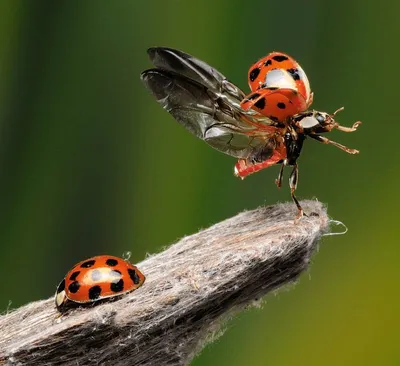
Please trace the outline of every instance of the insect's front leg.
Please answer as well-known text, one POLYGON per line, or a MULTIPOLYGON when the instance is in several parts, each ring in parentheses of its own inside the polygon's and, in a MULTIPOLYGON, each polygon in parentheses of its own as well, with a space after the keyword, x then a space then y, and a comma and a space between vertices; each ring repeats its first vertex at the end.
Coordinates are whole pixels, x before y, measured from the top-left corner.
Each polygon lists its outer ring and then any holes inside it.
POLYGON ((315 134, 309 134, 308 136, 320 142, 325 144, 329 144, 334 146, 350 154, 358 154, 359 152, 359 150, 353 149, 351 149, 347 147, 329 139, 323 136, 315 134))
POLYGON ((362 122, 360 121, 355 122, 352 127, 348 127, 342 126, 334 120, 335 117, 337 113, 343 111, 344 109, 344 107, 342 107, 338 109, 331 115, 332 121, 333 119, 332 128, 335 128, 343 132, 352 132, 356 131, 360 124, 361 126, 362 122))
POLYGON ((343 132, 355 132, 357 129, 362 123, 361 121, 358 121, 354 123, 352 127, 348 127, 342 126, 338 124, 334 127, 338 130, 339 130, 343 132))

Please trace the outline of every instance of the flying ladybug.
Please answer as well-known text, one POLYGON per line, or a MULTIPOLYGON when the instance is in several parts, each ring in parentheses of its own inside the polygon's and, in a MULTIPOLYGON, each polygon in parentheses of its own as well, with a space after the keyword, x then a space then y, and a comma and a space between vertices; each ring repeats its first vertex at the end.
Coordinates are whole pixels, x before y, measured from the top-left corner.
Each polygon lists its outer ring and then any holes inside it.
POLYGON ((297 220, 303 215, 303 210, 295 195, 298 179, 298 162, 304 140, 308 137, 325 144, 330 144, 350 154, 359 154, 358 150, 348 148, 321 135, 334 129, 346 132, 354 132, 362 122, 355 122, 352 127, 344 127, 335 121, 335 116, 342 108, 331 114, 308 109, 312 103, 313 96, 307 76, 299 64, 292 58, 284 53, 276 52, 271 53, 250 67, 248 77, 251 93, 247 95, 218 71, 204 62, 179 50, 161 47, 155 47, 148 50, 149 57, 155 68, 144 71, 141 75, 141 79, 159 103, 185 128, 217 150, 239 159, 234 168, 235 175, 243 179, 248 175, 276 164, 282 164, 276 183, 281 188, 284 168, 287 165, 292 167, 289 183, 292 198, 298 209, 297 220))

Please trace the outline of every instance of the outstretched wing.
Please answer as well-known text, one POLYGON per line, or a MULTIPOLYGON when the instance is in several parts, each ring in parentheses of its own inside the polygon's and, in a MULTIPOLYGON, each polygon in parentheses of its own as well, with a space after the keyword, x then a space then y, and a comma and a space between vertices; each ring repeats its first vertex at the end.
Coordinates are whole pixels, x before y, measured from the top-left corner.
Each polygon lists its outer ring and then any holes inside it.
POLYGON ((247 158, 255 148, 265 145, 266 140, 278 130, 272 126, 274 122, 253 110, 245 111, 239 106, 245 95, 238 87, 231 83, 219 72, 205 63, 183 52, 167 48, 151 48, 148 52, 151 60, 156 68, 144 71, 141 76, 144 83, 163 107, 181 124, 192 133, 203 140, 216 149, 234 157, 247 158))

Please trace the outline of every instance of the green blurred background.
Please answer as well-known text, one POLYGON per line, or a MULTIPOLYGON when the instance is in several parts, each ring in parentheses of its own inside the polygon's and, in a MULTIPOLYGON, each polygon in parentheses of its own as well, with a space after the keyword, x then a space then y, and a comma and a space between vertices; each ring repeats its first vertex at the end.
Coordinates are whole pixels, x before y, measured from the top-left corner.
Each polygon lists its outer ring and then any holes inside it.
POLYGON ((300 160, 299 198, 316 198, 328 204, 331 217, 344 222, 350 230, 345 236, 325 238, 310 270, 295 288, 269 297, 261 310, 250 310, 232 320, 225 335, 207 347, 192 365, 400 365, 399 326, 399 203, 399 159, 398 114, 400 38, 400 1, 350 1, 246 1, 97 1, 61 2, 49 1, 1 1, 0 6, 0 175, 1 202, 0 239, 0 309, 14 308, 31 301, 52 296, 59 281, 73 264, 87 257, 102 253, 119 255, 131 250, 133 263, 182 237, 246 209, 290 199, 288 186, 278 191, 273 183, 279 168, 273 167, 241 181, 232 176, 235 159, 217 152, 188 133, 160 108, 140 82, 139 73, 150 66, 146 53, 147 47, 161 45, 181 49, 213 65, 246 91, 248 66, 272 50, 287 52, 299 61, 308 75, 315 95, 313 108, 329 112, 346 105, 338 120, 349 127, 356 120, 364 121, 358 132, 351 134, 333 132, 330 137, 362 153, 353 157, 333 147, 307 141, 300 160))

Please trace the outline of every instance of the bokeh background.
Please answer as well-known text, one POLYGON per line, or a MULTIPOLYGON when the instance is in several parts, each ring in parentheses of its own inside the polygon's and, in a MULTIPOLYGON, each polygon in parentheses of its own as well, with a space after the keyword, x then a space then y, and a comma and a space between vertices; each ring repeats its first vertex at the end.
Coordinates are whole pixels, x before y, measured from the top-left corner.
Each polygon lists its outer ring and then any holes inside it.
POLYGON ((356 120, 364 121, 358 132, 351 134, 332 132, 329 137, 362 152, 353 157, 333 147, 307 141, 300 160, 299 198, 316 198, 328 204, 330 217, 345 222, 349 229, 347 235, 325 238, 311 268, 294 288, 269 297, 261 309, 251 309, 231 321, 224 335, 208 347, 193 361, 193 365, 344 365, 400 365, 399 224, 399 112, 400 2, 366 0, 361 3, 347 0, 298 2, 209 0, 197 1, 90 1, 72 2, 3 0, 0 5, 0 308, 3 312, 31 301, 52 296, 58 283, 73 264, 87 257, 102 253, 117 255, 132 252, 131 261, 137 262, 181 237, 247 209, 290 199, 288 186, 278 191, 274 184, 279 167, 271 168, 241 181, 231 175, 235 159, 214 150, 188 133, 157 105, 139 80, 139 73, 150 66, 146 53, 148 46, 164 45, 184 50, 216 67, 244 90, 248 90, 246 79, 248 66, 274 49, 292 54, 307 72, 315 95, 313 108, 331 112, 343 105, 347 106, 337 119, 348 127, 356 120))

